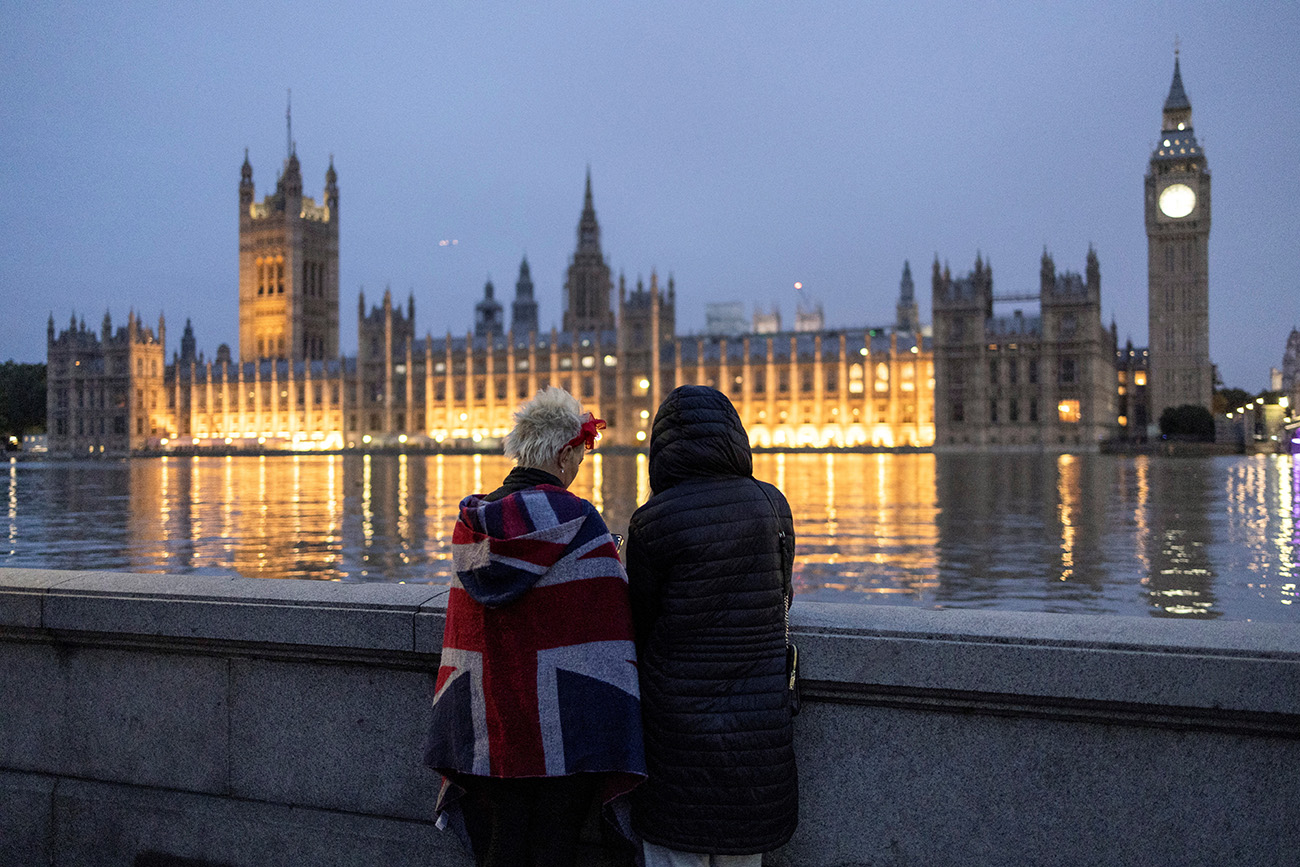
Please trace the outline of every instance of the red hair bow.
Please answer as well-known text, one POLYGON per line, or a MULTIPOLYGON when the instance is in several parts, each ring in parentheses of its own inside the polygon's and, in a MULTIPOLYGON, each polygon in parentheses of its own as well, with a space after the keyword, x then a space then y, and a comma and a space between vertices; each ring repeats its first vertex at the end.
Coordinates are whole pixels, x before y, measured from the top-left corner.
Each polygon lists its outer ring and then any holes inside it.
POLYGON ((569 441, 565 446, 575 446, 582 442, 587 450, 592 450, 597 439, 601 436, 599 431, 606 428, 606 423, 603 419, 597 418, 590 412, 585 412, 582 417, 582 423, 578 435, 569 441))

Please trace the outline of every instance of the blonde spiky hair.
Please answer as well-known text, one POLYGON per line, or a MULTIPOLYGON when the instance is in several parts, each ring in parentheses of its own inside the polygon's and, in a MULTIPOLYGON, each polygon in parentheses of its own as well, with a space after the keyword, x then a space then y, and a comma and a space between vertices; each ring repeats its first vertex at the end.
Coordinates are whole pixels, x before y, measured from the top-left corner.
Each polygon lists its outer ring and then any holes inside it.
POLYGON ((535 397, 520 406, 514 414, 515 426, 505 438, 504 453, 515 460, 516 465, 543 468, 553 464, 561 449, 580 432, 582 421, 582 407, 577 399, 562 388, 551 386, 540 390, 535 397))

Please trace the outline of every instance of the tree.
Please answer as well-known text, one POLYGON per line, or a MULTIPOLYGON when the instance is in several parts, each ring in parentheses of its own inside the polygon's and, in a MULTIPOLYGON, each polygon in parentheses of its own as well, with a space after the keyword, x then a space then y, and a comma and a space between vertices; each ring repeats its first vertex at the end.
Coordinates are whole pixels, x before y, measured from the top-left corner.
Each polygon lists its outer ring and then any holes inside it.
POLYGON ((1159 425, 1162 436, 1166 438, 1202 442, 1213 442, 1215 438, 1214 420, 1209 410, 1201 406, 1189 404, 1166 408, 1160 416, 1159 425))
POLYGON ((21 438, 22 434, 44 432, 46 419, 46 364, 17 363, 11 360, 0 364, 0 436, 5 448, 9 448, 10 437, 21 438))
POLYGON ((1214 414, 1225 414, 1229 412, 1234 412, 1237 408, 1242 407, 1253 400, 1249 392, 1238 388, 1224 388, 1215 391, 1213 398, 1214 414))

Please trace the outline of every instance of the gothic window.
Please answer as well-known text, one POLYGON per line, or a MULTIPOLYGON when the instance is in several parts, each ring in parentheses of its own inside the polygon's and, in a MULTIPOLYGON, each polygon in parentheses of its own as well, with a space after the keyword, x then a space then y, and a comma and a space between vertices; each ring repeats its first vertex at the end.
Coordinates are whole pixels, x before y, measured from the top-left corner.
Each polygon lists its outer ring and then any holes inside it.
POLYGON ((992 398, 989 402, 989 413, 990 421, 993 425, 998 423, 998 401, 992 398))
POLYGON ((1009 400, 1008 413, 1008 417, 1010 422, 1019 422, 1019 407, 1018 400, 1014 398, 1009 400))
POLYGON ((1072 384, 1076 382, 1076 363, 1074 358, 1067 357, 1060 360, 1060 371, 1059 382, 1062 384, 1072 384))
POLYGON ((1164 248, 1165 268, 1166 272, 1174 272, 1175 257, 1174 245, 1171 243, 1165 243, 1164 248))
POLYGON ((1028 382, 1035 385, 1038 381, 1038 360, 1034 359, 1029 362, 1028 369, 1028 382))
POLYGON ((1036 398, 1031 398, 1029 402, 1029 422, 1038 422, 1038 406, 1036 398))
POLYGON ((837 367, 831 366, 826 369, 825 376, 825 382, 824 387, 826 392, 833 393, 838 391, 838 386, 837 367))
POLYGON ((863 369, 861 364, 855 364, 850 367, 849 376, 849 391, 853 394, 861 394, 863 391, 863 369))
POLYGON ((990 359, 989 364, 989 383, 996 385, 998 382, 998 359, 990 359))
POLYGON ((951 421, 959 423, 964 421, 964 406, 962 400, 955 400, 950 403, 951 409, 951 421))
POLYGON ((1007 368, 1008 376, 1008 382, 1013 385, 1017 384, 1018 378, 1018 363, 1016 359, 1013 358, 1008 360, 1007 368))

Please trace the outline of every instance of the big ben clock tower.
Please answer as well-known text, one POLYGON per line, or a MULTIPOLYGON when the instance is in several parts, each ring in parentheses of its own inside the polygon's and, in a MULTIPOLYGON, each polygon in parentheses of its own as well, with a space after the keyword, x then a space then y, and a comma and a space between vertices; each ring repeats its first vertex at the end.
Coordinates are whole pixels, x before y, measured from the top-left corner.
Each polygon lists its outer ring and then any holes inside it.
POLYGON ((1166 408, 1189 404, 1211 408, 1213 373, 1209 355, 1208 272, 1208 243, 1211 208, 1211 179, 1203 152, 1193 133, 1191 105, 1183 86, 1176 49, 1173 79, 1163 110, 1162 132, 1145 176, 1145 218, 1148 243, 1149 362, 1151 419, 1156 420, 1166 408))

